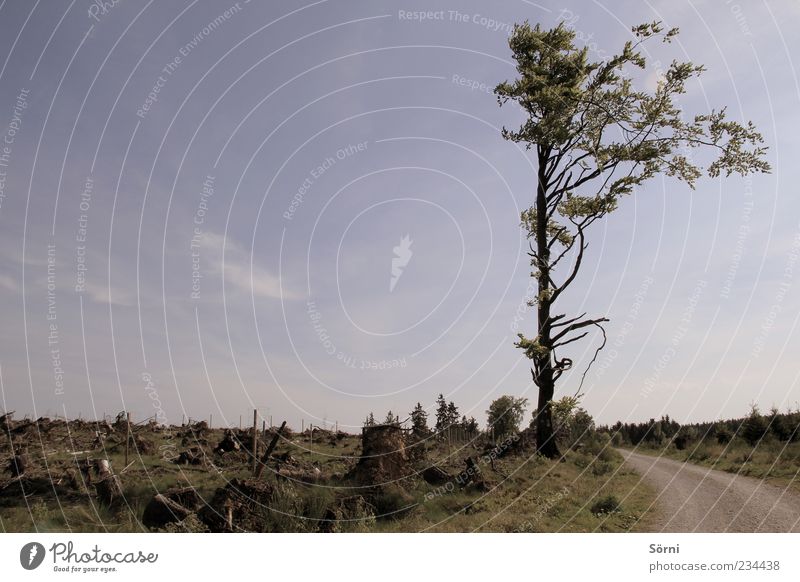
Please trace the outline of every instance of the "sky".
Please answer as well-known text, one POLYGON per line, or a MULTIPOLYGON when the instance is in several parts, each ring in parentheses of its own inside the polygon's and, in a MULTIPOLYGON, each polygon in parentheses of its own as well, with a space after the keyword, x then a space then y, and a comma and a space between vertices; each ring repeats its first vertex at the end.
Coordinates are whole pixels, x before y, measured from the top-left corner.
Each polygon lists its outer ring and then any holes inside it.
POLYGON ((96 418, 122 411, 171 423, 212 417, 214 425, 236 425, 257 409, 260 419, 358 430, 368 413, 406 416, 418 401, 432 413, 439 393, 484 424, 489 403, 504 393, 536 400, 529 363, 513 341, 536 327, 529 307, 531 269, 518 214, 532 204, 536 166, 529 152, 499 135, 523 119, 513 105, 499 107, 491 89, 516 75, 507 42, 512 23, 528 20, 550 28, 563 20, 594 60, 608 59, 631 37, 630 26, 658 19, 682 32, 672 44, 646 44, 647 68, 637 82, 649 88, 672 59, 700 62, 708 69, 678 102, 691 115, 725 107, 733 120, 752 120, 765 137, 772 174, 700 180, 696 189, 660 176, 621 201, 619 209, 593 228, 584 266, 560 311, 608 317, 608 343, 579 384, 601 338, 596 334, 570 347, 575 366, 558 384, 556 397, 582 392, 581 404, 601 423, 645 420, 667 414, 681 422, 742 416, 753 405, 786 409, 800 402, 796 355, 800 346, 800 203, 798 199, 800 94, 794 56, 800 54, 800 7, 794 2, 617 2, 441 1, 191 2, 3 0, 0 4, 0 339, 0 409, 23 414, 96 418))

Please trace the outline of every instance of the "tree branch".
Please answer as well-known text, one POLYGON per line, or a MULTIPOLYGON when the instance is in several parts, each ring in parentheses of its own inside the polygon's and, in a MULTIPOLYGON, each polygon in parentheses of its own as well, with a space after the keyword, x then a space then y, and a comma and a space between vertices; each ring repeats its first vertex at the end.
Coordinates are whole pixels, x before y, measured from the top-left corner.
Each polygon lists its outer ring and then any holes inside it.
POLYGON ((563 342, 558 343, 554 343, 553 348, 554 349, 562 347, 579 340, 585 337, 589 332, 587 331, 575 337, 563 342))
MULTIPOLYGON (((551 327, 561 327, 575 322, 586 316, 586 311, 580 315, 574 318, 568 319, 558 323, 552 325, 551 327)), ((560 315, 559 319, 564 317, 566 315, 560 315)), ((555 318, 551 318, 552 321, 555 318)))
POLYGON ((557 334, 552 338, 554 343, 559 341, 563 337, 572 332, 592 325, 597 325, 600 323, 610 321, 606 318, 603 317, 596 319, 585 320, 581 322, 573 323, 565 327, 562 331, 557 334))
POLYGON ((601 344, 597 349, 592 359, 587 366, 582 375, 578 388, 575 395, 579 394, 585 380, 585 378, 589 370, 596 360, 601 350, 605 347, 607 340, 605 329, 599 323, 595 322, 595 324, 600 330, 603 336, 603 340, 601 344))

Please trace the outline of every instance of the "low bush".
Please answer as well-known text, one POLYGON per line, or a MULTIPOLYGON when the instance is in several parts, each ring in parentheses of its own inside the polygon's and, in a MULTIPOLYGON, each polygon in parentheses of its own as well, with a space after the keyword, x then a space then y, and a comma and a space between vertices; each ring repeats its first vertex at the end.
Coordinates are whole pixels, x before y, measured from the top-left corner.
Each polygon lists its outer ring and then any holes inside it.
POLYGON ((592 464, 592 473, 596 476, 600 476, 612 473, 615 467, 612 463, 599 460, 592 464))
POLYGON ((597 499, 590 510, 593 514, 598 515, 609 514, 617 512, 621 510, 621 504, 615 495, 608 495, 607 496, 597 499))

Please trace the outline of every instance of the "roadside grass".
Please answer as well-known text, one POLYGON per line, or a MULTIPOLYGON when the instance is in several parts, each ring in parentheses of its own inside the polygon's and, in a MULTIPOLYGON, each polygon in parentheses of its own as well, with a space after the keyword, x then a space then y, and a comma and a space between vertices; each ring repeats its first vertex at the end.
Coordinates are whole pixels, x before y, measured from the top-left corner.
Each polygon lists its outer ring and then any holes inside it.
POLYGON ((642 445, 627 448, 643 453, 663 456, 680 461, 689 462, 718 470, 762 479, 777 486, 788 487, 800 491, 800 442, 787 443, 767 437, 753 447, 741 438, 735 438, 727 443, 718 443, 716 439, 708 438, 688 443, 683 450, 677 449, 673 443, 662 446, 642 445))

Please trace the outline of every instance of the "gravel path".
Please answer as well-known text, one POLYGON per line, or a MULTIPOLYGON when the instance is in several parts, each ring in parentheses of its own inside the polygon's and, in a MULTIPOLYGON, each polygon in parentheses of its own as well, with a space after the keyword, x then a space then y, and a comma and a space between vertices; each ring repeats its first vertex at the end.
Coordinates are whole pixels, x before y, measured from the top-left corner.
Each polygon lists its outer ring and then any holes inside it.
POLYGON ((794 489, 784 489, 766 483, 761 480, 710 469, 705 467, 619 449, 628 465, 642 476, 645 482, 654 487, 658 494, 655 509, 653 531, 662 532, 800 532, 800 495, 794 489))

